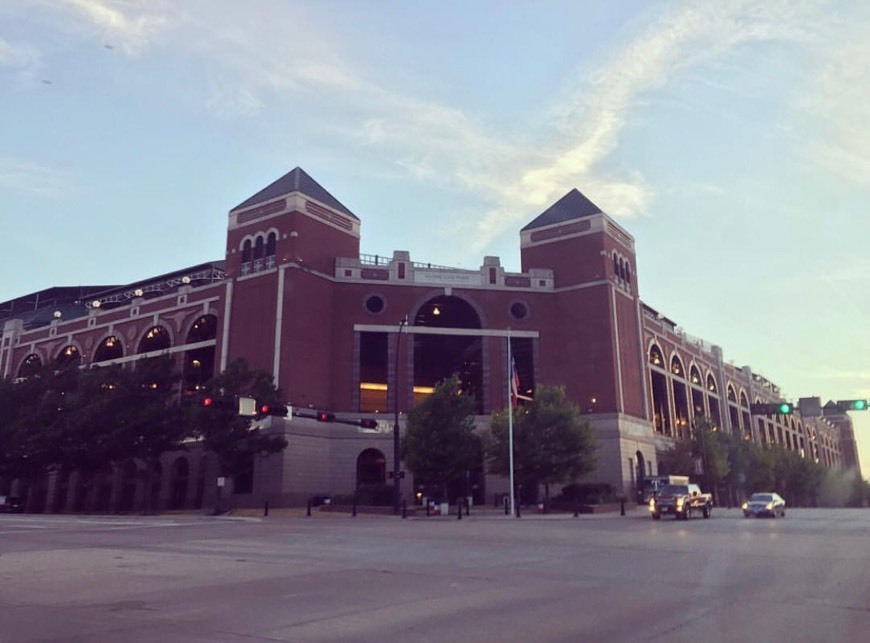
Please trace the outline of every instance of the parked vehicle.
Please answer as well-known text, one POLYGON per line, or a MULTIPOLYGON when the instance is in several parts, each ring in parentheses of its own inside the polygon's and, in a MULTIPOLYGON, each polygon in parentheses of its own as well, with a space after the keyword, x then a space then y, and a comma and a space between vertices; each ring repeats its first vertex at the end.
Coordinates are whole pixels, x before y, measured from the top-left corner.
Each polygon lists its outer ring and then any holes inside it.
POLYGON ((774 518, 778 516, 785 517, 786 502, 780 495, 774 492, 754 493, 742 506, 743 513, 746 518, 752 516, 756 517, 767 516, 774 518))
POLYGON ((647 503, 656 495, 660 492, 663 487, 669 484, 680 485, 689 484, 689 477, 682 475, 665 475, 661 476, 653 476, 645 478, 643 482, 643 502, 647 503))
POLYGON ((688 520, 694 514, 701 514, 705 519, 711 517, 713 504, 712 495, 708 493, 702 493, 697 484, 670 484, 663 487, 657 495, 650 500, 649 505, 651 515, 654 520, 659 520, 663 514, 672 514, 678 519, 688 520))
POLYGON ((24 504, 21 498, 13 496, 0 496, 0 513, 24 513, 24 504))

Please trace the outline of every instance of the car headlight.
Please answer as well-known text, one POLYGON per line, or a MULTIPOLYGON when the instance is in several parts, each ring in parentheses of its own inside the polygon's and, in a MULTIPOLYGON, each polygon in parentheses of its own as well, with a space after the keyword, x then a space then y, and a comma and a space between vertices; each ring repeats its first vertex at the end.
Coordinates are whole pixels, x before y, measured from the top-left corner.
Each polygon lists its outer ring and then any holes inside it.
POLYGON ((649 508, 650 510, 654 510, 655 508, 655 498, 651 498, 649 502, 649 508))
POLYGON ((684 498, 681 497, 676 499, 676 504, 677 506, 681 506, 684 502, 684 498))
POLYGON ((743 502, 742 507, 743 510, 746 510, 748 508, 748 504, 747 502, 743 502))
POLYGON ((772 510, 773 508, 773 503, 771 502, 767 504, 766 507, 767 510, 772 510))

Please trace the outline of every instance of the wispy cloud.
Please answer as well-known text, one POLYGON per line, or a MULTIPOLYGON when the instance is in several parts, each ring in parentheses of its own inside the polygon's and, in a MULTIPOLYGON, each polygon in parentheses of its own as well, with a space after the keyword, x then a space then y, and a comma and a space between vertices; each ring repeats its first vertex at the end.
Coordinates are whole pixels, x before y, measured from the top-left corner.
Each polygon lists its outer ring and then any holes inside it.
POLYGON ((59 0, 66 6, 89 24, 103 37, 107 44, 116 47, 129 54, 139 53, 152 43, 156 35, 163 31, 169 25, 165 13, 169 10, 164 0, 150 0, 146 2, 139 2, 128 0, 59 0))
POLYGON ((66 173, 52 168, 21 160, 0 157, 0 187, 13 192, 17 191, 28 195, 46 198, 59 198, 70 195, 71 183, 66 173))
POLYGON ((0 38, 0 66, 15 68, 20 69, 25 69, 34 67, 39 63, 40 57, 39 51, 33 46, 27 44, 13 43, 0 38))
MULTIPOLYGON (((383 75, 356 62, 352 45, 328 33, 304 5, 281 5, 281 21, 245 5, 221 4, 219 12, 206 3, 180 4, 161 0, 61 0, 74 15, 132 53, 143 51, 164 33, 176 31, 173 46, 195 57, 203 67, 210 110, 223 118, 249 118, 278 105, 299 103, 319 117, 349 124, 336 135, 349 136, 392 160, 393 167, 418 181, 435 182, 470 192, 484 207, 474 227, 470 252, 477 252, 577 185, 606 212, 621 218, 646 214, 656 194, 638 171, 604 171, 605 162, 620 148, 627 124, 646 98, 686 72, 723 60, 737 48, 751 43, 786 42, 819 47, 832 22, 826 18, 831 2, 772 0, 767 2, 683 3, 667 6, 643 30, 627 35, 608 52, 599 52, 600 62, 592 73, 584 72, 569 82, 546 109, 547 121, 535 131, 506 133, 456 107, 426 99, 382 79, 383 75), (293 37, 287 38, 286 24, 294 24, 293 37)), ((867 47, 857 38, 849 46, 845 43, 818 75, 826 97, 807 102, 805 110, 826 119, 831 112, 845 115, 842 127, 815 143, 819 161, 867 180, 866 140, 852 135, 866 104, 867 47), (848 85, 854 87, 847 102, 832 98, 848 85)))

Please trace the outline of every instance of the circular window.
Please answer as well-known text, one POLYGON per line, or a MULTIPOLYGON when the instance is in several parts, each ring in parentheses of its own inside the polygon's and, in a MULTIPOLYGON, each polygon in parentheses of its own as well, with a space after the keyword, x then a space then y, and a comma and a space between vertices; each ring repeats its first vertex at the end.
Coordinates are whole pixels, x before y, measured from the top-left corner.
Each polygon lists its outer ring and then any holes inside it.
POLYGON ((385 304, 384 300, 381 296, 377 295, 372 295, 367 298, 365 302, 365 306, 368 312, 375 314, 381 313, 385 309, 385 304))
POLYGON ((528 315, 528 308, 526 304, 522 302, 513 302, 510 307, 510 314, 513 319, 517 320, 521 320, 525 319, 528 315))

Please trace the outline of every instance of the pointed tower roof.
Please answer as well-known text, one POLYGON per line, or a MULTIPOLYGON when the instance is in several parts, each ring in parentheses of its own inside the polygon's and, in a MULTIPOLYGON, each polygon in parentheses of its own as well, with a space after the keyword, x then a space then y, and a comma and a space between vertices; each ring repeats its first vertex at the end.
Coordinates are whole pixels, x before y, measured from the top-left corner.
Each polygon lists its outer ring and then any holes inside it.
POLYGON ((602 213, 601 209, 575 188, 574 188, 522 229, 524 231, 566 222, 596 214, 602 213))
POLYGON ((353 213, 299 167, 292 170, 240 204, 231 210, 231 212, 245 208, 294 192, 299 192, 353 218, 359 220, 353 213))

